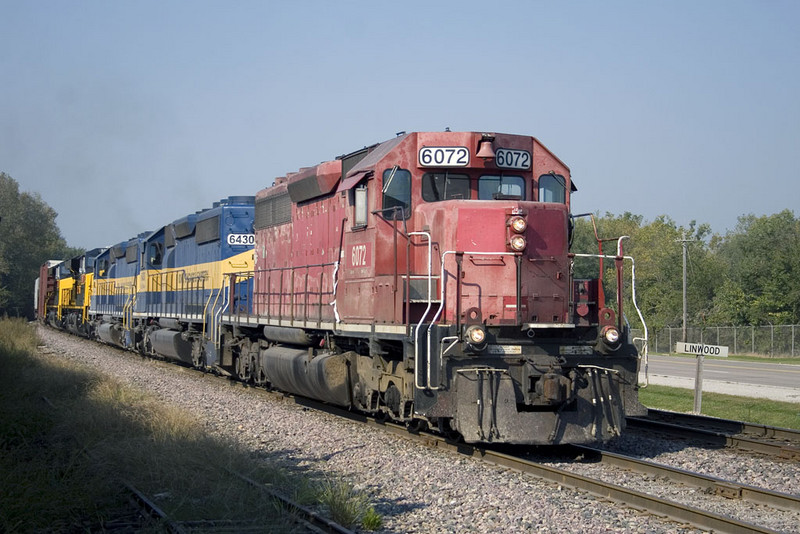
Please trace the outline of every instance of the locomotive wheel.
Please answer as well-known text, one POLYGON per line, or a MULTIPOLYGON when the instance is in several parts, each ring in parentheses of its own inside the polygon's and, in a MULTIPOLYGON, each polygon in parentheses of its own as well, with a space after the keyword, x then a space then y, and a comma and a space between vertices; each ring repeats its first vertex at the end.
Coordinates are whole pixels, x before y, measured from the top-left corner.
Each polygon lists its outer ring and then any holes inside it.
POLYGON ((428 429, 428 425, 426 421, 419 419, 413 419, 407 424, 407 428, 411 433, 416 434, 421 433, 419 432, 424 432, 428 429))
POLYGON ((193 362, 193 366, 197 369, 206 369, 206 359, 204 351, 200 350, 200 351, 193 352, 192 358, 193 362))
POLYGON ((263 386, 267 385, 267 380, 266 376, 263 371, 260 367, 254 367, 253 379, 256 385, 263 386))
POLYGON ((236 357, 235 362, 235 371, 236 375, 241 381, 245 382, 249 381, 250 377, 249 367, 243 357, 236 357))
POLYGON ((438 431, 445 436, 446 440, 451 443, 463 443, 463 436, 456 430, 451 427, 450 420, 445 418, 441 418, 443 419, 439 419, 437 423, 438 431))
POLYGON ((400 412, 401 398, 401 394, 398 388, 394 384, 390 384, 384 394, 384 402, 390 411, 392 416, 399 419, 402 415, 400 412))

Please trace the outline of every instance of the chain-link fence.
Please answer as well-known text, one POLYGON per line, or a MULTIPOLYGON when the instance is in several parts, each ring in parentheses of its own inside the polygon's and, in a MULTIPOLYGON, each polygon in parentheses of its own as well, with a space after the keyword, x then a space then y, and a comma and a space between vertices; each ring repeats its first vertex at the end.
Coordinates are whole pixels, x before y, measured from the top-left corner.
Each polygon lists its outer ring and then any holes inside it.
MULTIPOLYGON (((756 355, 771 357, 800 357, 800 325, 768 325, 764 326, 745 326, 693 327, 687 328, 687 337, 686 342, 712 345, 725 346, 729 347, 729 354, 756 355)), ((670 327, 649 332, 649 353, 670 353, 674 351, 676 342, 682 341, 682 328, 670 327)), ((632 329, 633 337, 643 337, 643 331, 639 329, 632 329)))

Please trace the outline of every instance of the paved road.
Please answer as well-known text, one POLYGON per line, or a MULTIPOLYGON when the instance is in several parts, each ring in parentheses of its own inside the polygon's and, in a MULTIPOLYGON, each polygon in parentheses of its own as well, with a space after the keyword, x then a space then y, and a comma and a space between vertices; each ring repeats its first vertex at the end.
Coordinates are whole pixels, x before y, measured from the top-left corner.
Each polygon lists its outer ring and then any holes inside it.
MULTIPOLYGON (((745 362, 732 360, 706 359, 703 364, 703 390, 730 394, 796 402, 800 403, 800 365, 779 364, 763 362, 745 362)), ((648 373, 651 383, 693 389, 697 362, 695 357, 679 357, 651 355, 649 359, 648 373)), ((644 375, 640 374, 640 382, 644 382, 644 375)))

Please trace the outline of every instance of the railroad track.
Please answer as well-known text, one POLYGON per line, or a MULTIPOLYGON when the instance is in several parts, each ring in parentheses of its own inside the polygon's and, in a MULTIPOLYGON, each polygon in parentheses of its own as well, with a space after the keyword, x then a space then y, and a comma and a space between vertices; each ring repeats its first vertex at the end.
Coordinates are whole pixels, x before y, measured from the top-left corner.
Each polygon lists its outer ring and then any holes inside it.
MULTIPOLYGON (((447 451, 474 458, 495 465, 512 469, 579 490, 685 524, 718 532, 733 533, 776 533, 774 530, 732 517, 691 506, 649 493, 640 491, 526 458, 524 447, 503 447, 507 451, 452 441, 438 435, 425 432, 411 433, 405 426, 381 421, 309 399, 253 387, 258 392, 312 409, 366 424, 421 443, 436 450, 447 451)), ((737 499, 782 511, 800 512, 800 497, 770 491, 635 458, 588 447, 573 446, 559 448, 559 452, 581 457, 586 461, 598 463, 639 474, 669 479, 673 483, 692 487, 716 495, 721 499, 737 499)), ((694 429, 682 427, 689 436, 708 436, 709 429, 694 429)), ((202 372, 187 368, 180 368, 190 372, 202 372)), ((661 425, 662 430, 672 428, 661 425)), ((733 441, 739 443, 744 437, 733 441)))
POLYGON ((689 485, 728 499, 739 499, 751 503, 788 511, 800 512, 800 497, 746 485, 649 461, 585 446, 573 446, 574 450, 579 453, 586 459, 600 462, 606 465, 670 479, 674 482, 689 485))
MULTIPOLYGON (((775 531, 745 521, 693 507, 664 498, 531 460, 518 455, 463 444, 455 444, 435 435, 423 435, 418 438, 428 446, 441 450, 447 450, 479 459, 492 464, 528 473, 559 484, 586 491, 592 494, 683 523, 687 523, 700 528, 729 533, 771 533, 775 531)), ((608 464, 644 473, 666 476, 672 480, 702 488, 712 486, 719 495, 728 498, 741 498, 752 502, 800 512, 800 500, 796 497, 731 483, 726 481, 620 455, 616 455, 595 449, 580 447, 584 455, 590 454, 608 464)))
POLYGON ((627 428, 645 430, 668 435, 672 437, 682 437, 696 440, 720 447, 730 447, 790 460, 800 460, 800 431, 751 423, 721 419, 705 416, 649 409, 647 417, 627 417, 627 428))
MULTIPOLYGON (((102 525, 103 532, 137 532, 144 529, 173 534, 226 533, 262 533, 268 527, 259 521, 250 519, 234 520, 225 519, 179 520, 173 518, 149 496, 127 480, 120 479, 119 483, 124 487, 129 499, 129 506, 115 512, 115 516, 102 525)), ((266 495, 273 504, 279 506, 288 520, 297 526, 290 531, 294 534, 306 533, 321 534, 355 534, 355 532, 321 515, 289 498, 269 485, 261 483, 237 471, 227 469, 228 473, 266 495)), ((195 372, 209 377, 208 373, 159 360, 151 360, 172 370, 195 372)), ((85 457, 94 462, 98 461, 91 451, 75 440, 75 445, 85 457)), ((57 406, 48 398, 44 396, 40 397, 50 409, 58 410, 57 406)), ((120 351, 123 355, 139 357, 132 352, 120 351)), ((257 390, 266 394, 277 395, 279 394, 262 389, 257 390)), ((212 375, 220 379, 225 377, 212 375)))
MULTIPOLYGON (((429 447, 479 459, 488 463, 508 468, 590 493, 605 499, 609 499, 657 516, 669 518, 679 523, 692 525, 699 528, 719 532, 741 533, 746 532, 766 533, 776 532, 763 526, 620 485, 547 464, 553 462, 530 460, 520 448, 504 451, 451 442, 440 436, 424 433, 410 434, 406 427, 372 420, 360 415, 305 399, 278 394, 257 388, 252 388, 256 391, 275 396, 300 405, 365 423, 422 443, 429 447)), ((715 493, 721 499, 742 499, 750 503, 773 507, 778 510, 800 511, 800 504, 796 496, 781 494, 675 469, 586 447, 573 449, 573 456, 582 456, 585 462, 602 463, 618 470, 624 468, 632 472, 660 478, 666 478, 701 489, 703 493, 715 493)), ((194 372, 186 368, 169 365, 175 369, 194 372)))
MULTIPOLYGON (((735 534, 744 533, 773 533, 777 531, 729 516, 708 511, 645 492, 640 491, 526 458, 525 447, 505 447, 501 450, 452 441, 439 435, 423 432, 411 434, 405 426, 380 421, 306 399, 294 397, 287 399, 307 407, 367 424, 422 443, 431 448, 467 456, 495 465, 530 474, 558 484, 585 491, 602 498, 612 500, 652 514, 703 529, 735 534)), ((669 479, 672 483, 690 486, 725 499, 737 499, 783 511, 800 512, 800 497, 758 488, 631 457, 582 446, 559 447, 559 454, 568 454, 589 461, 602 463, 617 469, 626 469, 632 472, 669 479)))
MULTIPOLYGON (((138 511, 138 515, 143 520, 132 525, 137 529, 146 525, 171 534, 214 533, 257 533, 264 532, 266 526, 259 521, 246 519, 238 520, 174 520, 147 496, 127 481, 122 481, 138 511)), ((229 473, 251 486, 263 492, 276 504, 281 507, 297 528, 291 531, 295 534, 305 533, 322 534, 356 534, 352 531, 295 502, 274 489, 240 473, 230 470, 229 473)), ((123 530, 132 531, 127 523, 123 530)), ((108 531, 112 532, 115 530, 112 526, 108 531)))

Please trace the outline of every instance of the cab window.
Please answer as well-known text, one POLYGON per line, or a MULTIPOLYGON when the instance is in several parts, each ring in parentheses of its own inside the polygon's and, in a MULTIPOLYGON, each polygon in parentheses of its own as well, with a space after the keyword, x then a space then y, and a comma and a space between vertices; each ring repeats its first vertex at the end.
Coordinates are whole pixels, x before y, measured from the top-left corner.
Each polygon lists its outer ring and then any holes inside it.
POLYGON ((108 259, 101 259, 96 265, 96 271, 98 277, 105 277, 107 274, 109 269, 110 263, 108 259))
POLYGON ((153 268, 161 267, 163 258, 163 245, 157 242, 155 243, 149 243, 149 249, 148 262, 150 267, 155 267, 153 268))
POLYGON ((368 204, 367 187, 362 185, 358 187, 354 190, 355 216, 354 228, 362 228, 367 226, 368 204))
POLYGON ((411 197, 411 171, 395 167, 385 170, 383 174, 383 185, 382 216, 386 219, 394 219, 401 220, 410 217, 411 197))
POLYGON ((566 203, 566 182, 563 176, 554 174, 541 175, 538 180, 539 186, 539 193, 538 200, 541 202, 566 203))
POLYGON ((422 178, 422 198, 427 202, 434 202, 446 200, 461 199, 470 199, 470 181, 469 176, 462 174, 443 173, 426 173, 422 178))
POLYGON ((478 187, 478 198, 481 200, 525 200, 525 180, 520 176, 494 175, 484 175, 479 178, 478 187))

